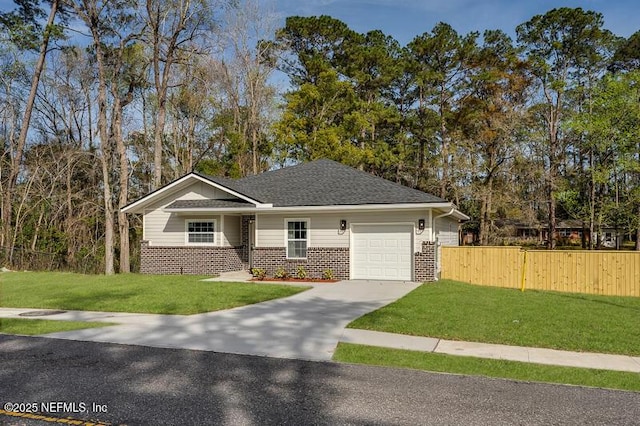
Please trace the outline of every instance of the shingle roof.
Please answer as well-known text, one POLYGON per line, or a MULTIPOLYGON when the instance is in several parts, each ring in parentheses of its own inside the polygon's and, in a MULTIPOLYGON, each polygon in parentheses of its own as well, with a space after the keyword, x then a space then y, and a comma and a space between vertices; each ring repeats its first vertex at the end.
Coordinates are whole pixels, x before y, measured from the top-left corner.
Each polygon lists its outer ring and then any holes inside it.
POLYGON ((230 208, 245 207, 250 208, 255 206, 253 204, 243 200, 235 199, 231 200, 223 199, 201 199, 199 200, 179 200, 175 201, 166 207, 168 209, 202 208, 230 208))
POLYGON ((275 207, 298 206, 348 205, 381 204, 436 203, 447 201, 436 196, 383 179, 330 160, 323 159, 235 180, 214 178, 203 176, 257 201, 264 203, 272 203, 275 207))

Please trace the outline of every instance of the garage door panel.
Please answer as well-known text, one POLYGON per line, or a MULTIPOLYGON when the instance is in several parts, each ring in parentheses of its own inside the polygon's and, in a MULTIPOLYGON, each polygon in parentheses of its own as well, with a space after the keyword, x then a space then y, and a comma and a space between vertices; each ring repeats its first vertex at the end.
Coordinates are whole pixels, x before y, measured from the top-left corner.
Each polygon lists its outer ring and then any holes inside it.
POLYGON ((354 279, 412 280, 412 233, 413 227, 409 225, 354 225, 352 229, 353 246, 352 251, 352 267, 354 279))
POLYGON ((384 246, 388 248, 398 248, 399 244, 399 242, 396 238, 398 237, 393 236, 394 239, 391 239, 387 240, 384 242, 384 246))
POLYGON ((380 240, 371 240, 367 246, 369 248, 379 248, 384 246, 384 242, 380 240))

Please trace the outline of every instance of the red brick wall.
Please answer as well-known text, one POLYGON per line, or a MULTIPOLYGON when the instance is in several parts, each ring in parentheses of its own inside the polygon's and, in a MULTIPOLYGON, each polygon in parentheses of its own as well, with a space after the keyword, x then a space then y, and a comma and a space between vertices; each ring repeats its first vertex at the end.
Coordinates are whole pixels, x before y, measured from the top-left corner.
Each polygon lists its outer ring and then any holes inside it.
POLYGON ((286 259, 286 248, 270 247, 255 247, 253 253, 253 267, 264 269, 268 276, 272 277, 277 268, 284 267, 291 275, 295 275, 299 266, 303 266, 309 278, 322 278, 324 270, 332 269, 334 279, 349 279, 349 248, 325 248, 309 247, 307 250, 307 259, 286 259))
POLYGON ((140 272, 146 274, 191 274, 216 275, 222 272, 243 270, 242 253, 242 247, 175 247, 149 246, 147 241, 143 241, 141 249, 141 261, 140 272))

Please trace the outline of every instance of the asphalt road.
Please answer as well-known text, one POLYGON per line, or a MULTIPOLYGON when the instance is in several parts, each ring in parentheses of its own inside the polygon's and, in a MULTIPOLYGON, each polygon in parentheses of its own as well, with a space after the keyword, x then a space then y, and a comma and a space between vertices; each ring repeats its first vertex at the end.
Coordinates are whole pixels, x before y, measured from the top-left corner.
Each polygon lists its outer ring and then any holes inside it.
MULTIPOLYGON (((447 424, 486 425, 574 424, 579 425, 640 425, 640 393, 529 383, 386 368, 268 358, 207 352, 0 335, 0 403, 26 403, 50 410, 43 420, 35 420, 33 415, 14 417, 0 410, 0 424, 51 424, 65 417, 129 425, 149 424, 194 425, 230 424, 235 425, 377 424, 386 425, 447 424), (68 413, 55 412, 65 408, 75 411, 68 413)), ((34 406, 25 405, 19 408, 29 409, 34 406)))

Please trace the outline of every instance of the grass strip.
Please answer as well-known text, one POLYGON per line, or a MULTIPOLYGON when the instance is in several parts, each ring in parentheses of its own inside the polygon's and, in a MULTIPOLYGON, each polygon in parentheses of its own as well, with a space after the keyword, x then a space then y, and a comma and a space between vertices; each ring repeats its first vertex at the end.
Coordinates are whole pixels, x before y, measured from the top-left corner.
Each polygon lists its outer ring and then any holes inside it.
POLYGON ((228 309, 293 295, 308 289, 303 287, 284 285, 201 281, 205 276, 121 274, 109 276, 51 272, 14 272, 3 274, 0 280, 0 307, 47 309, 80 310, 166 314, 193 314, 228 309))
POLYGON ((520 362, 421 352, 368 346, 344 343, 339 343, 333 357, 334 361, 382 366, 400 367, 435 372, 440 372, 537 382, 566 384, 633 391, 640 391, 640 373, 626 372, 533 364, 520 362))
POLYGON ((7 318, 0 318, 0 333, 6 334, 25 335, 38 335, 51 333, 91 328, 104 327, 114 324, 101 322, 87 322, 37 319, 7 318))
POLYGON ((354 328, 455 340, 559 349, 563 350, 631 355, 640 356, 640 298, 628 297, 617 297, 538 291, 529 291, 479 286, 448 280, 442 281, 423 285, 399 300, 352 322, 349 327, 354 328))

